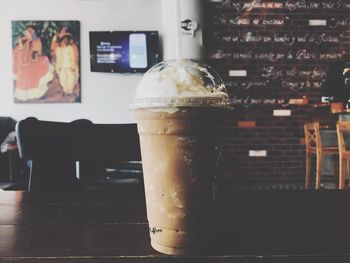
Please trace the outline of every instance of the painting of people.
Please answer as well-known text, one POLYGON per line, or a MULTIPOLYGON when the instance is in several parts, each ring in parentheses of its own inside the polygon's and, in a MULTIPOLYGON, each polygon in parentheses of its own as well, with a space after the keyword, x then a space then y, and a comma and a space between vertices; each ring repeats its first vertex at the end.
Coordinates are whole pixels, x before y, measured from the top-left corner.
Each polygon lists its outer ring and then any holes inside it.
POLYGON ((13 45, 12 54, 13 59, 14 99, 14 103, 76 103, 81 101, 80 68, 80 21, 12 21, 12 41, 13 45))

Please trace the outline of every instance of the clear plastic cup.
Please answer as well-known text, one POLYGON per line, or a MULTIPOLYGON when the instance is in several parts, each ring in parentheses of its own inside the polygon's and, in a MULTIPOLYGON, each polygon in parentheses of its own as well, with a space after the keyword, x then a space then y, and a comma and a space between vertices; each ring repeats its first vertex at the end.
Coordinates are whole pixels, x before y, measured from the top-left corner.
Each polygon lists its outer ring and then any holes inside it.
POLYGON ((160 63, 151 68, 143 77, 137 88, 133 107, 136 117, 140 139, 147 212, 152 247, 162 253, 174 255, 183 255, 195 253, 203 247, 203 236, 205 231, 199 222, 203 221, 213 200, 213 182, 216 171, 217 155, 217 127, 230 105, 230 101, 223 82, 217 73, 210 67, 198 61, 192 60, 168 60, 160 63))

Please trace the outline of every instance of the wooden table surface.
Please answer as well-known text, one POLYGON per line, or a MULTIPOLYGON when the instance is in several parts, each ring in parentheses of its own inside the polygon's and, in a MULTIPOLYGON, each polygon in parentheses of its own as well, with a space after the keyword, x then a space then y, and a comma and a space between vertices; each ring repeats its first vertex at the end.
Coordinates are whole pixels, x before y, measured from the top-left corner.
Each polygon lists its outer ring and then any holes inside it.
POLYGON ((122 186, 113 190, 69 193, 40 193, 0 191, 0 262, 50 262, 55 263, 68 262, 103 262, 221 262, 229 263, 244 262, 350 262, 350 191, 233 191, 221 189, 217 202, 211 209, 209 219, 205 221, 208 240, 206 249, 197 255, 182 257, 167 256, 154 251, 150 245, 143 189, 136 186, 122 186))

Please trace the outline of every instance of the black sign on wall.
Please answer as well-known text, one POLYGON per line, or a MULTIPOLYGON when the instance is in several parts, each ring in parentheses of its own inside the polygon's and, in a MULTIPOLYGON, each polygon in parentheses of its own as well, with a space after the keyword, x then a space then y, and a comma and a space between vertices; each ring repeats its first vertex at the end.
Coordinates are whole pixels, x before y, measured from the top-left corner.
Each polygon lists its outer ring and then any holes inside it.
POLYGON ((295 178, 303 180, 305 173, 305 153, 303 143, 303 125, 307 120, 313 104, 321 103, 321 96, 327 95, 327 88, 336 89, 336 87, 326 87, 327 74, 334 65, 340 62, 350 62, 350 2, 345 0, 278 0, 274 1, 252 0, 208 0, 206 6, 206 19, 205 42, 207 63, 215 68, 224 80, 235 108, 227 125, 227 134, 224 145, 221 167, 227 177, 243 179, 261 177, 270 179, 295 178), (267 150, 267 156, 262 158, 249 158, 248 151, 253 150, 267 150), (273 116, 273 109, 291 109, 291 117, 273 116), (237 126, 240 121, 254 121, 257 125, 248 129, 237 126), (309 104, 305 105, 306 100, 309 104))

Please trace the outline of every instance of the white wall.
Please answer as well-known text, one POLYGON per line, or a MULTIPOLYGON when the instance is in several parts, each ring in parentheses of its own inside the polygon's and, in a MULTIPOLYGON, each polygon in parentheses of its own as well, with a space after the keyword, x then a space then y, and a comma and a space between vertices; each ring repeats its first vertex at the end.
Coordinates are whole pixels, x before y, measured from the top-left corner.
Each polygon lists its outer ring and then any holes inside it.
POLYGON ((165 60, 172 59, 179 57, 180 58, 200 59, 204 56, 202 33, 204 21, 204 12, 203 12, 205 1, 203 0, 162 0, 162 31, 165 33, 162 38, 163 44, 163 57, 165 60), (197 22, 198 26, 193 35, 183 34, 180 28, 176 28, 182 21, 188 19, 197 22), (179 8, 179 13, 175 12, 177 8, 179 8), (180 35, 179 42, 177 42, 178 35, 180 35), (178 50, 177 44, 179 46, 180 52, 178 50), (178 51, 180 54, 176 54, 178 51))
POLYGON ((88 31, 129 30, 156 30, 161 31, 161 0, 30 0, 1 0, 0 5, 0 87, 0 116, 11 116, 18 120, 30 116, 34 116, 43 120, 69 121, 80 118, 87 118, 96 123, 123 123, 134 122, 133 112, 129 110, 129 106, 132 101, 136 86, 142 75, 138 74, 94 73, 90 72, 88 31), (13 94, 11 44, 11 20, 79 20, 81 28, 81 88, 82 102, 71 104, 67 103, 47 104, 14 104, 13 99, 13 94))

